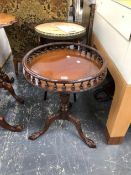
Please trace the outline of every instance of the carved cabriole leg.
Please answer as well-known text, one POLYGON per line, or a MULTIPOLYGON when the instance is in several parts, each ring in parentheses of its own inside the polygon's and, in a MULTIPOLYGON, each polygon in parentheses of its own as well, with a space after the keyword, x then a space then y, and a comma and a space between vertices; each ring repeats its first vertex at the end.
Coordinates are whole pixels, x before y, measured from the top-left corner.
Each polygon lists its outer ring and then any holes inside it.
POLYGON ((74 102, 76 102, 77 98, 76 97, 76 93, 73 94, 74 98, 74 102))
POLYGON ((14 66, 15 70, 15 74, 18 75, 18 64, 19 62, 15 59, 13 59, 14 66))
MULTIPOLYGON (((14 80, 13 78, 10 79, 7 74, 5 74, 0 68, 0 88, 3 88, 9 91, 15 99, 21 103, 25 102, 22 100, 24 99, 22 99, 16 95, 13 88, 11 84, 14 80)), ((15 132, 21 132, 23 128, 21 127, 23 126, 18 125, 12 126, 8 124, 2 116, 0 116, 0 126, 5 129, 15 132)))
POLYGON ((23 126, 18 125, 12 126, 7 123, 4 118, 0 116, 0 126, 5 129, 15 132, 21 132, 23 128, 21 127, 23 126))
POLYGON ((5 88, 4 89, 9 91, 11 94, 18 102, 23 104, 24 102, 24 100, 20 97, 16 95, 14 90, 11 84, 9 83, 4 82, 3 81, 2 86, 1 88, 5 88))
POLYGON ((0 79, 1 79, 5 82, 9 83, 13 83, 14 82, 14 78, 12 77, 13 78, 8 78, 10 77, 6 74, 0 69, 0 79))
POLYGON ((30 136, 29 137, 30 140, 34 140, 36 139, 47 131, 50 125, 56 120, 67 120, 74 124, 82 140, 91 148, 96 148, 96 146, 94 142, 95 141, 93 141, 85 136, 83 132, 81 127, 80 120, 70 115, 69 114, 69 102, 70 94, 60 93, 60 110, 58 114, 50 116, 46 119, 45 125, 43 129, 39 131, 34 133, 30 136))
POLYGON ((9 79, 9 83, 14 83, 14 78, 12 77, 10 78, 9 79))
POLYGON ((44 94, 44 101, 47 100, 47 91, 45 91, 44 94))
POLYGON ((93 140, 90 139, 86 137, 82 130, 80 120, 70 115, 68 117, 68 121, 69 121, 74 124, 82 140, 91 148, 96 148, 96 146, 93 140))
POLYGON ((30 140, 35 140, 36 139, 45 133, 53 122, 58 119, 59 119, 59 115, 53 115, 55 116, 51 115, 53 116, 48 116, 46 120, 44 128, 41 130, 32 134, 32 135, 28 137, 30 140))

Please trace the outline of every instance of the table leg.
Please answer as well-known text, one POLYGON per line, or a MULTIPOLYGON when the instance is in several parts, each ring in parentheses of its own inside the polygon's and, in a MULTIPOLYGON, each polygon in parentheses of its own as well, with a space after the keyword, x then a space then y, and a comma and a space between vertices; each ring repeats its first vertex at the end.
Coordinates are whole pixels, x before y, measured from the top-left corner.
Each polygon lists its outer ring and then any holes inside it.
POLYGON ((8 91, 10 92, 10 93, 18 102, 23 104, 24 102, 24 100, 20 97, 16 95, 14 90, 11 84, 9 83, 3 82, 1 86, 1 88, 3 88, 8 91))
POLYGON ((59 119, 59 115, 56 115, 52 116, 48 116, 46 120, 45 125, 43 129, 39 131, 34 133, 30 136, 29 137, 30 140, 34 140, 41 136, 42 135, 48 130, 50 126, 54 121, 59 119))
POLYGON ((0 69, 0 79, 1 79, 5 82, 9 83, 13 83, 14 82, 14 78, 13 77, 9 78, 10 77, 6 74, 5 73, 5 72, 0 69))
POLYGON ((18 102, 23 104, 24 102, 24 100, 20 97, 16 95, 14 90, 11 84, 12 83, 14 82, 14 78, 12 77, 13 78, 9 78, 7 74, 5 74, 0 68, 0 88, 4 88, 5 90, 9 91, 9 92, 18 102))
POLYGON ((91 140, 91 139, 86 137, 82 130, 80 120, 70 115, 68 117, 68 121, 69 121, 74 124, 82 140, 91 148, 96 148, 96 146, 93 140, 91 140))
POLYGON ((119 87, 117 83, 115 85, 115 92, 112 103, 110 110, 108 119, 106 125, 106 135, 107 143, 110 144, 118 144, 122 143, 123 139, 126 134, 129 127, 131 123, 131 86, 127 85, 123 86, 122 85, 121 81, 119 81, 119 87))
POLYGON ((47 100, 47 91, 45 91, 44 96, 44 101, 47 100))
POLYGON ((56 120, 67 120, 74 124, 82 140, 91 148, 96 148, 95 142, 90 139, 86 137, 82 130, 80 121, 81 120, 77 119, 69 114, 69 104, 70 104, 69 102, 70 94, 66 94, 60 93, 60 101, 61 99, 60 112, 57 114, 52 116, 48 116, 47 121, 46 119, 45 125, 42 130, 39 131, 34 133, 30 136, 29 137, 30 140, 34 140, 36 139, 47 131, 51 124, 56 120))
POLYGON ((15 132, 21 132, 23 128, 21 127, 23 126, 18 125, 12 126, 7 123, 4 118, 0 116, 0 126, 5 129, 15 132))

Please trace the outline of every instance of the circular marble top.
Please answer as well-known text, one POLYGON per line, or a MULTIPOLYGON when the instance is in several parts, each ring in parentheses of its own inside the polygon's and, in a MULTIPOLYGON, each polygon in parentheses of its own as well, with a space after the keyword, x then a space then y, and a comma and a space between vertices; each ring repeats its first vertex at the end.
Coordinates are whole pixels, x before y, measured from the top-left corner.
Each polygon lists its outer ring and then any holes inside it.
POLYGON ((84 35, 85 35, 86 31, 86 30, 87 29, 82 26, 74 23, 62 22, 49 22, 51 23, 46 23, 38 25, 35 28, 36 32, 42 35, 43 37, 51 39, 60 39, 60 38, 64 39, 65 37, 65 39, 69 38, 67 39, 74 38, 78 38, 84 35))

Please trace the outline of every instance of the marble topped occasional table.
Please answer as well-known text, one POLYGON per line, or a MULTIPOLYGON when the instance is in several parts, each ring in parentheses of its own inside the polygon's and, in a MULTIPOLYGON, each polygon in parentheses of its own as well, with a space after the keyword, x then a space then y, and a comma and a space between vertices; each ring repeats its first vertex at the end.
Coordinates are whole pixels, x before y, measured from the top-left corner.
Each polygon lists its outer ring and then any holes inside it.
MULTIPOLYGON (((2 71, 2 68, 0 68, 0 88, 4 88, 4 89, 9 91, 9 92, 18 102, 22 103, 24 102, 22 98, 16 95, 14 90, 11 84, 12 82, 13 84, 14 79, 13 77, 11 78, 10 79, 6 73, 2 71)), ((16 22, 16 18, 14 16, 4 13, 0 13, 0 28, 1 28, 11 25, 16 22)), ((18 132, 22 131, 22 127, 20 125, 12 126, 8 124, 2 116, 0 116, 0 126, 6 129, 13 131, 18 132)))
POLYGON ((80 40, 85 36, 86 32, 86 28, 82 26, 75 23, 63 22, 48 22, 50 23, 46 23, 38 25, 35 28, 36 32, 47 42, 52 42, 53 40, 56 41, 76 41, 80 40))
POLYGON ((60 42, 56 43, 52 43, 40 46, 34 49, 27 53, 23 59, 23 72, 25 77, 31 84, 44 89, 48 91, 58 92, 61 101, 60 105, 60 109, 58 113, 47 117, 44 128, 39 131, 32 134, 28 139, 34 140, 46 132, 51 124, 56 120, 67 120, 74 124, 81 138, 89 147, 94 148, 96 147, 95 143, 90 139, 86 137, 82 130, 80 120, 71 115, 69 111, 69 102, 70 94, 74 92, 76 93, 86 91, 97 86, 105 79, 107 71, 105 62, 98 52, 94 49, 90 47, 78 43, 66 42, 60 42))

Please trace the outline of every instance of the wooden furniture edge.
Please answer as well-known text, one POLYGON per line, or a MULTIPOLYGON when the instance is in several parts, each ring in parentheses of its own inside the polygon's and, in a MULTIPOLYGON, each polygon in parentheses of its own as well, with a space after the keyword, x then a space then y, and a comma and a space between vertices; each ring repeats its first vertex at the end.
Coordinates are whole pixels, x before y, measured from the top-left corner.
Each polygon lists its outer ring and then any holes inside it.
POLYGON ((122 142, 123 138, 127 131, 131 123, 131 110, 130 106, 131 102, 131 85, 127 84, 125 80, 122 75, 105 50, 103 46, 100 42, 95 34, 93 33, 92 41, 92 45, 96 46, 96 47, 100 52, 102 55, 106 60, 108 64, 108 68, 114 80, 115 84, 115 90, 113 99, 109 114, 106 126, 106 130, 107 142, 109 144, 118 144, 122 142))
POLYGON ((105 129, 105 133, 106 143, 110 145, 114 145, 121 144, 123 141, 124 137, 110 137, 110 135, 108 131, 107 126, 105 129))

